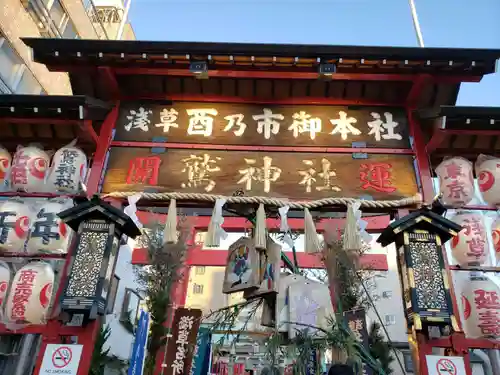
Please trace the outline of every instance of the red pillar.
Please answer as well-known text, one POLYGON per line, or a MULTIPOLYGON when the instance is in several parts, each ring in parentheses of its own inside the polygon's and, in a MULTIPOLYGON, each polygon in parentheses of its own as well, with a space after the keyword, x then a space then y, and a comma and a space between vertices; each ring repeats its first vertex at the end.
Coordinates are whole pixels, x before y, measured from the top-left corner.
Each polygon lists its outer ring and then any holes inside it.
MULTIPOLYGON (((87 184, 87 194, 89 197, 98 192, 100 180, 104 170, 106 157, 112 138, 113 131, 118 115, 119 101, 108 115, 102 125, 87 184)), ((83 345, 79 368, 77 374, 80 375, 88 375, 90 368, 94 346, 100 327, 100 320, 98 319, 87 324, 79 329, 78 340, 78 344, 83 345)), ((46 348, 48 344, 56 344, 61 343, 60 335, 61 337, 62 323, 56 318, 48 321, 46 329, 42 336, 42 343, 38 354, 34 371, 34 375, 40 375, 41 366, 46 348)), ((56 310, 59 299, 65 287, 68 272, 71 261, 71 254, 75 248, 73 243, 69 249, 64 268, 56 295, 55 303, 53 309, 56 310)))
MULTIPOLYGON (((179 271, 180 278, 173 287, 171 294, 172 307, 168 309, 167 314, 167 320, 164 327, 171 328, 174 314, 175 312, 175 308, 184 306, 186 302, 187 293, 189 281, 191 267, 185 263, 179 271)), ((154 375, 160 375, 161 373, 162 367, 166 346, 162 346, 158 351, 156 355, 154 375)), ((193 234, 190 241, 189 240, 188 247, 194 243, 194 236, 195 232, 193 230, 193 234)))

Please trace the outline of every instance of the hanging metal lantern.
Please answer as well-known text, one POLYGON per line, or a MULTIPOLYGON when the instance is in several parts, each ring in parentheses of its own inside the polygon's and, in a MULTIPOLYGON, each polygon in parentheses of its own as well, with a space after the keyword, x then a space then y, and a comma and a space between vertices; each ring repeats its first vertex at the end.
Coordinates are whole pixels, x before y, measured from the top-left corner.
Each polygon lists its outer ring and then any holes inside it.
POLYGON ((452 302, 449 289, 450 282, 443 270, 445 266, 441 245, 457 234, 463 227, 425 208, 416 211, 390 224, 382 233, 377 240, 384 248, 395 241, 396 245, 398 265, 405 311, 408 327, 422 330, 431 326, 438 326, 451 325, 455 330, 459 330, 456 318, 453 314, 452 302))
POLYGON ((48 263, 40 262, 30 263, 18 270, 13 280, 6 306, 6 316, 8 321, 14 323, 22 323, 41 324, 45 322, 52 297, 53 287, 55 277, 52 268, 48 263))
POLYGON ((474 197, 474 186, 473 167, 471 162, 464 158, 460 157, 454 157, 445 160, 439 164, 436 169, 436 173, 439 179, 440 191, 443 203, 452 207, 461 207, 467 205, 474 197))
POLYGON ((471 272, 468 281, 465 285, 462 292, 462 306, 464 319, 463 326, 466 336, 470 338, 500 338, 500 287, 493 281, 483 274, 479 273, 471 272))
POLYGON ((458 264, 462 266, 477 265, 481 266, 487 264, 489 260, 489 246, 486 229, 482 215, 477 213, 459 213, 450 219, 463 228, 457 235, 451 239, 450 243, 452 254, 458 264))
POLYGON ((73 319, 74 315, 79 320, 95 320, 98 316, 105 314, 108 296, 110 291, 111 280, 114 272, 120 240, 123 234, 134 238, 142 233, 130 217, 121 210, 116 208, 94 196, 91 200, 86 200, 76 206, 59 213, 58 217, 77 233, 76 248, 73 253, 74 258, 61 304, 61 310, 73 319))
POLYGON ((500 204, 500 159, 485 155, 479 155, 479 156, 476 162, 476 173, 478 180, 479 189, 484 201, 489 204, 495 206, 500 204))

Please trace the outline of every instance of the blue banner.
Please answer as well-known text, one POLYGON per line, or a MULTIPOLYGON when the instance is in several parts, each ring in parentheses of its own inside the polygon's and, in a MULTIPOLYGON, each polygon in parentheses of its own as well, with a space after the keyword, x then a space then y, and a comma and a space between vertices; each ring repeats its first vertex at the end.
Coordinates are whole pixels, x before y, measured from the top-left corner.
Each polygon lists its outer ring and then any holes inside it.
POLYGON ((135 340, 130 360, 130 364, 128 372, 128 375, 142 375, 144 366, 146 344, 149 333, 149 313, 145 312, 141 310, 141 312, 135 336, 135 340))
POLYGON ((306 369, 306 374, 309 375, 316 375, 317 371, 317 363, 318 365, 317 353, 316 349, 311 349, 309 358, 306 369))
POLYGON ((200 327, 198 332, 197 341, 197 348, 192 362, 191 375, 206 375, 209 370, 210 359, 211 349, 211 336, 209 328, 200 327))

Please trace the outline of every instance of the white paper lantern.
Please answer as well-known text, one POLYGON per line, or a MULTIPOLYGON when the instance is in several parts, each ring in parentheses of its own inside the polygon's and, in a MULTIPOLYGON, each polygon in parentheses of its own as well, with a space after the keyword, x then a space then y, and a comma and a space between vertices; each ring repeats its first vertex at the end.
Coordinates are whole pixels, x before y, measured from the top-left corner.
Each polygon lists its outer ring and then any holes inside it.
POLYGON ((6 263, 2 262, 0 264, 0 308, 2 308, 9 289, 10 284, 11 280, 11 272, 9 267, 6 263))
POLYGON ((464 286, 462 293, 462 305, 464 321, 463 326, 465 333, 468 338, 480 338, 485 337, 500 338, 500 288, 490 279, 484 276, 471 273, 470 279, 464 286))
POLYGON ((478 180, 479 189, 485 202, 491 205, 496 205, 500 204, 500 159, 483 155, 479 155, 476 164, 476 173, 478 180))
POLYGON ((81 184, 83 184, 87 169, 87 158, 83 151, 76 147, 72 146, 65 146, 57 151, 54 156, 47 183, 48 187, 52 191, 63 192, 61 193, 75 194, 79 192, 81 184))
POLYGON ((453 257, 454 257, 458 264, 462 266, 473 265, 487 265, 489 258, 489 246, 486 229, 482 215, 474 213, 459 213, 450 219, 464 228, 459 232, 457 236, 453 237, 450 244, 453 257))
POLYGON ((33 207, 25 202, 24 202, 13 199, 0 203, 0 251, 16 253, 24 252, 24 246, 28 236, 31 224, 36 213, 33 209, 33 207))
POLYGON ((496 264, 498 265, 500 262, 500 218, 494 221, 492 225, 492 239, 495 252, 496 264))
POLYGON ((37 147, 31 146, 29 147, 19 147, 14 156, 10 175, 11 177, 11 184, 14 190, 30 192, 39 192, 45 190, 45 181, 50 159, 47 153, 37 147))
POLYGON ((7 302, 5 311, 7 320, 14 323, 25 323, 40 324, 44 323, 52 297, 54 280, 54 272, 49 264, 41 262, 30 263, 21 268, 15 275, 7 302))
POLYGON ((452 157, 454 158, 447 159, 440 163, 436 169, 436 173, 439 179, 440 188, 440 192, 442 196, 442 200, 444 204, 454 207, 460 207, 468 204, 474 198, 474 183, 472 163, 466 159, 459 157, 452 157))
POLYGON ((29 253, 66 253, 69 241, 70 229, 57 215, 62 211, 72 206, 71 201, 60 201, 56 200, 46 202, 39 207, 37 214, 34 218, 26 248, 29 253))
POLYGON ((6 191, 9 185, 9 176, 12 160, 11 154, 4 148, 0 146, 0 191, 6 191))

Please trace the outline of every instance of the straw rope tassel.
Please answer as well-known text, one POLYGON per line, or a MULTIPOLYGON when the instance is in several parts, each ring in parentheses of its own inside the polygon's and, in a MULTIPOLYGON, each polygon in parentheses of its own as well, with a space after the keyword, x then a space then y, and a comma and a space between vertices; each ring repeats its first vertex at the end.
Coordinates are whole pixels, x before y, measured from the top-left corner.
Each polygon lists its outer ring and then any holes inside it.
POLYGON ((256 248, 261 250, 265 250, 267 245, 266 222, 266 212, 265 214, 264 204, 260 203, 256 215, 256 219, 254 231, 254 244, 256 248))
POLYGON ((321 251, 321 244, 317 234, 313 218, 308 208, 304 208, 304 231, 305 251, 308 253, 317 253, 321 251))
POLYGON ((215 205, 212 214, 207 231, 204 242, 205 247, 216 247, 220 246, 220 237, 218 234, 218 220, 217 205, 215 205))
POLYGON ((349 204, 347 209, 346 222, 345 228, 343 236, 343 249, 347 251, 348 250, 355 250, 357 251, 361 249, 361 242, 360 231, 358 225, 357 219, 355 213, 355 209, 352 204, 349 204))
POLYGON ((171 198, 169 206, 166 223, 164 231, 164 243, 177 243, 177 213, 176 200, 171 198))

